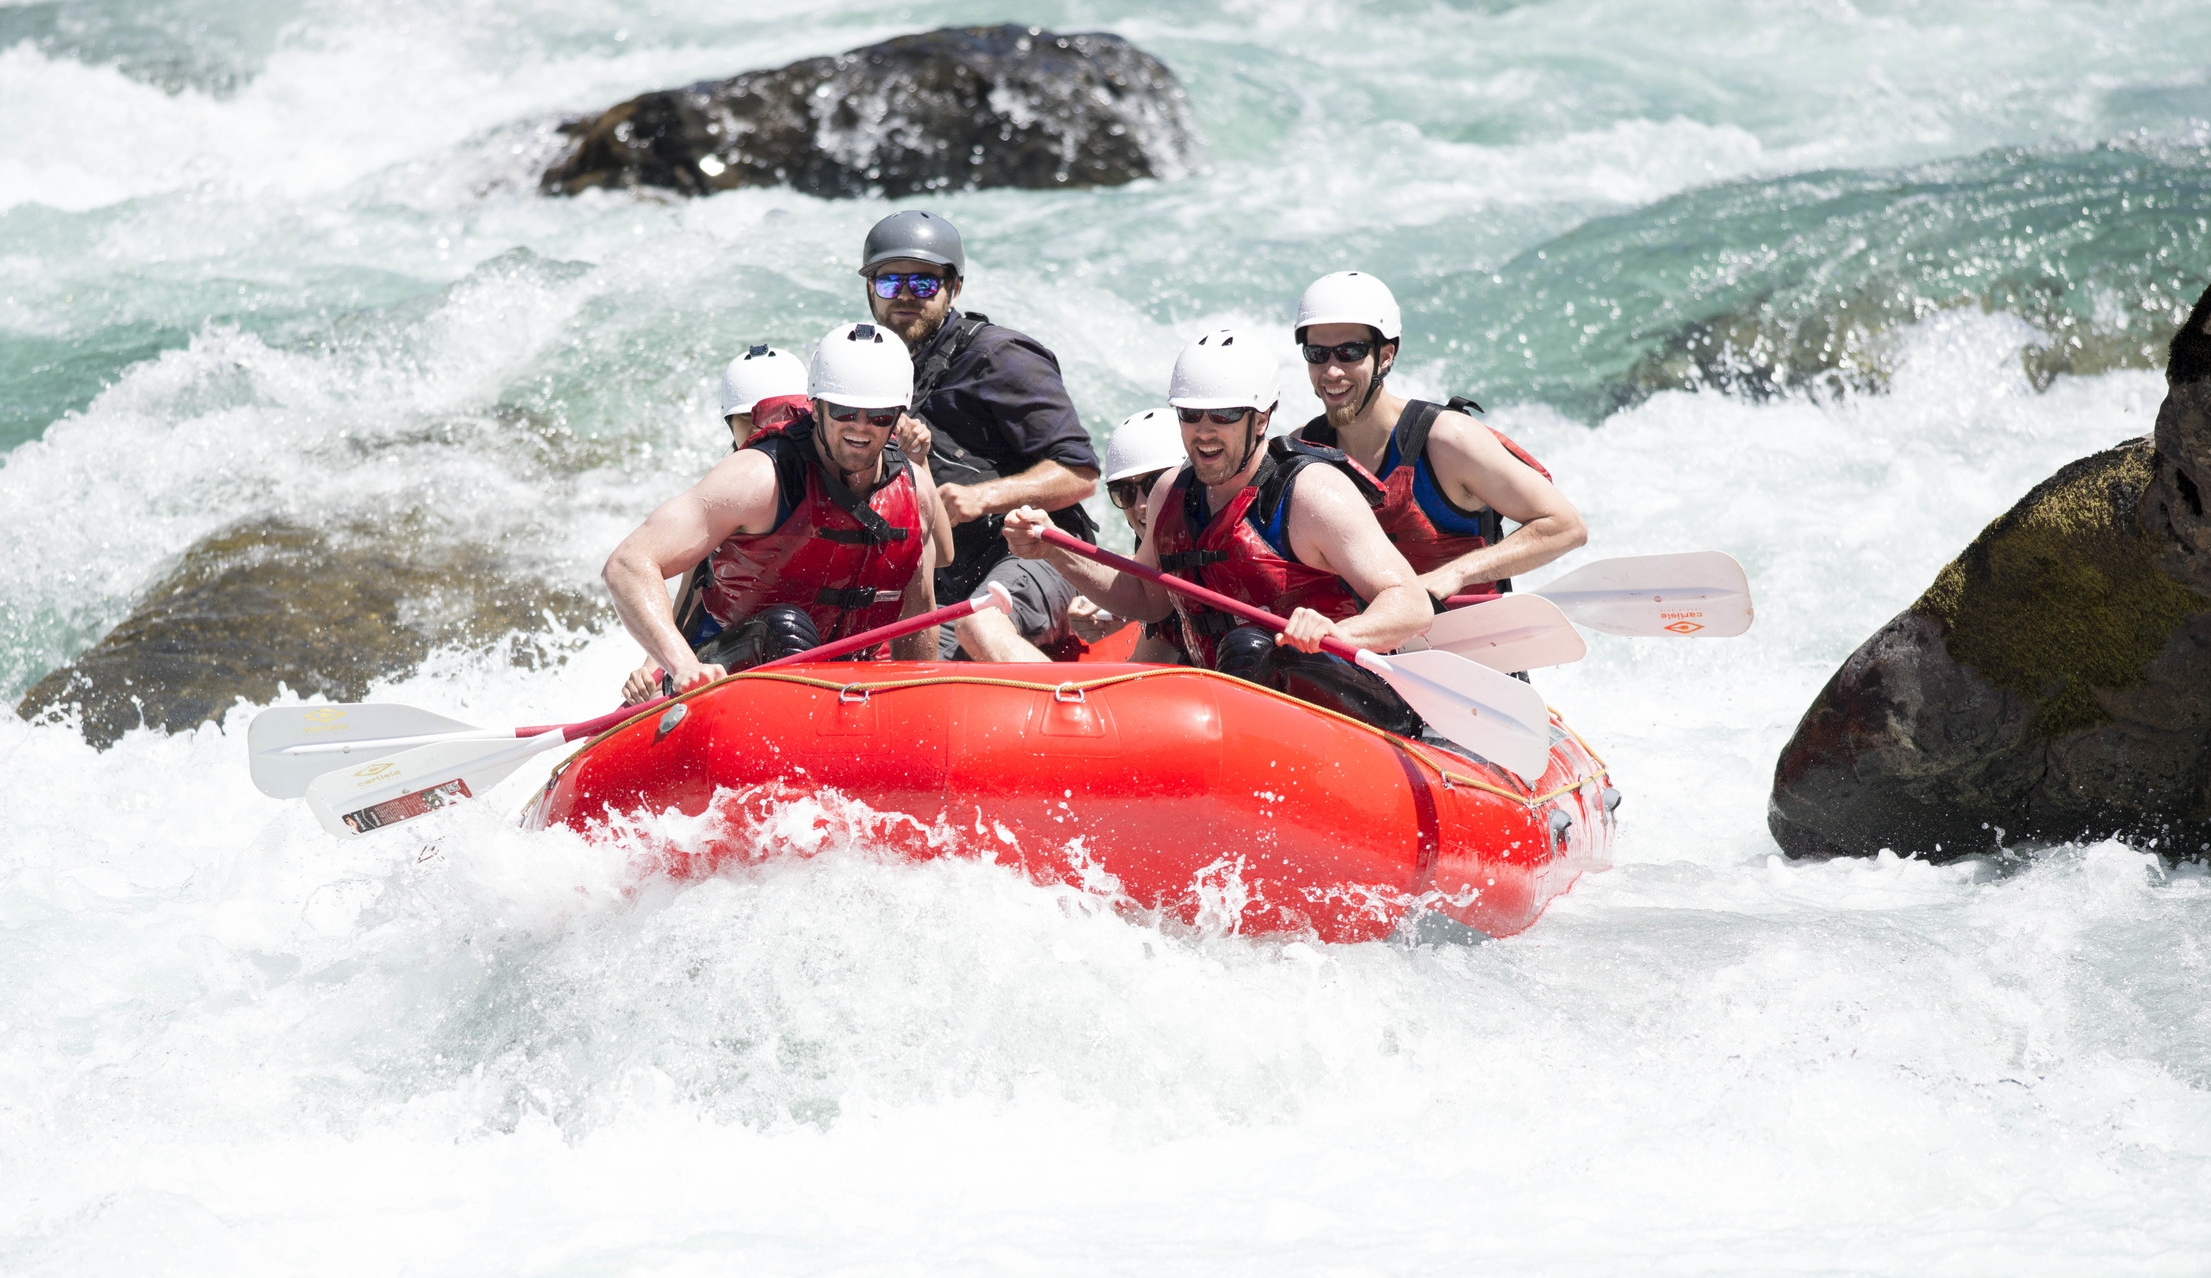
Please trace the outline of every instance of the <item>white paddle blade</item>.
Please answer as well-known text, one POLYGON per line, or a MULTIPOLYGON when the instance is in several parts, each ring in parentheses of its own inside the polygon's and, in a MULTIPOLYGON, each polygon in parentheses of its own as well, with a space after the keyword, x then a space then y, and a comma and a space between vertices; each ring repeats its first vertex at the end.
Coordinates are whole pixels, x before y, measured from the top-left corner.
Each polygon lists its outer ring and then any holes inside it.
POLYGON ((1450 610, 1436 617, 1425 637, 1430 648, 1453 653, 1505 673, 1569 664, 1584 657, 1588 646, 1555 603, 1535 594, 1507 594, 1493 601, 1450 610))
POLYGON ((410 738, 476 730, 470 725, 409 706, 387 704, 340 704, 275 707, 256 714, 248 729, 249 770, 255 785, 264 793, 277 798, 301 798, 315 778, 331 770, 359 764, 363 759, 405 747, 410 738), (286 753, 300 747, 316 747, 313 753, 286 753))
POLYGON ((322 826, 333 835, 350 838, 428 813, 481 794, 519 768, 530 755, 562 743, 559 733, 517 740, 440 742, 326 773, 308 785, 304 798, 322 826))
POLYGON ((1549 711, 1542 697, 1530 685, 1446 651, 1432 650, 1381 658, 1362 652, 1359 664, 1381 675, 1430 726, 1447 738, 1533 784, 1549 767, 1549 711))
POLYGON ((1737 560, 1720 551, 1612 558, 1584 566, 1533 592, 1554 602, 1576 623, 1609 633, 1634 636, 1731 637, 1744 633, 1752 623, 1753 609, 1747 577, 1737 560))

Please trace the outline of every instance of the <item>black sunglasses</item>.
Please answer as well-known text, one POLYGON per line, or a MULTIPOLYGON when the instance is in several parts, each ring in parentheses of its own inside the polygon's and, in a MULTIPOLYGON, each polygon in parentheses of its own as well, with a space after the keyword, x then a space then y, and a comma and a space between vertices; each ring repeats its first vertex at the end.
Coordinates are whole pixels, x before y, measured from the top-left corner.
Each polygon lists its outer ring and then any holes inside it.
POLYGON ((945 279, 938 275, 918 272, 908 273, 886 272, 870 277, 875 296, 884 300, 894 299, 903 288, 909 290, 914 298, 923 301, 932 300, 945 285, 945 279))
POLYGON ((1166 471, 1160 470, 1145 475, 1114 481, 1108 484, 1109 498, 1116 508, 1126 510, 1144 501, 1151 488, 1166 471))
POLYGON ((1332 346, 1304 344, 1302 349, 1305 360, 1313 366, 1328 363, 1332 355, 1336 362, 1348 365, 1364 362, 1377 345, 1371 341, 1353 341, 1332 346))
POLYGON ((871 410, 837 405, 831 405, 826 408, 829 419, 842 423, 848 423, 862 418, 868 426, 882 429, 888 429, 895 426, 900 414, 900 409, 871 410))
POLYGON ((1220 425, 1233 425, 1243 420, 1245 416, 1256 410, 1250 408, 1218 409, 1179 408, 1175 409, 1181 422, 1185 424, 1197 424, 1203 418, 1210 417, 1213 422, 1220 425))

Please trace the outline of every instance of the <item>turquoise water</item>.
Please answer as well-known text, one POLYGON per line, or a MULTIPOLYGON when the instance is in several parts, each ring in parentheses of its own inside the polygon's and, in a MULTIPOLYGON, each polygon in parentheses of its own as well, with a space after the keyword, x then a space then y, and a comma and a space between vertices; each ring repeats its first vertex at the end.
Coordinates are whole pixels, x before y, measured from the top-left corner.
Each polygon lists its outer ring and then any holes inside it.
MULTIPOLYGON (((1750 568, 1760 620, 1740 642, 1635 643, 1602 637, 1542 689, 1607 756, 1628 796, 1619 868, 1583 883, 1525 937, 1472 949, 1330 947, 1175 932, 980 865, 903 867, 846 844, 679 892, 633 875, 629 856, 701 831, 654 820, 606 845, 513 829, 527 779, 386 839, 339 846, 244 778, 241 706, 223 725, 91 751, 67 728, 0 717, 0 1267, 13 1272, 856 1272, 2201 1273, 2211 1175, 2211 897, 2203 878, 2115 845, 2061 849, 2022 865, 1786 864, 1763 830, 1771 761, 1819 684, 1988 520, 2064 461, 2148 430, 2162 392, 2157 350, 2211 275, 2211 7, 2196 3, 1779 3, 657 4, 0 4, 0 630, 0 700, 100 638, 186 546, 240 519, 398 520, 506 549, 587 588, 612 542, 723 447, 711 397, 719 362, 750 340, 800 345, 858 310, 855 246, 889 204, 744 190, 703 201, 531 194, 557 120, 633 94, 949 23, 1013 20, 1126 34, 1183 78, 1204 148, 1192 176, 1099 192, 965 192, 935 202, 969 237, 972 305, 1051 344, 1094 432, 1155 401, 1180 343, 1222 321, 1286 332, 1297 291, 1327 269, 1374 270, 1406 304, 1410 388, 1473 393, 1549 464, 1592 523, 1591 556, 1715 547, 1750 568)), ((600 710, 634 654, 605 634, 548 672, 447 652, 379 693, 488 724, 569 719, 600 710)), ((1287 359, 1285 418, 1311 411, 1287 359)))

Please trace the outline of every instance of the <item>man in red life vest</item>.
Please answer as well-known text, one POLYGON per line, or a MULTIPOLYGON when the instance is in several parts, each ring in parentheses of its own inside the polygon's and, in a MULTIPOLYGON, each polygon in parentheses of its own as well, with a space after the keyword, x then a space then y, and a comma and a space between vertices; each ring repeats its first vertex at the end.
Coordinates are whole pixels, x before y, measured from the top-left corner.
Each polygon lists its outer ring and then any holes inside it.
MULTIPOLYGON (((840 325, 825 336, 808 369, 811 411, 777 430, 761 431, 691 489, 664 504, 616 548, 603 573, 625 626, 679 689, 931 609, 935 492, 889 441, 911 396, 912 366, 902 342, 874 324, 840 325), (703 559, 711 565, 700 620, 688 633, 678 627, 664 581, 687 573, 703 559)), ((933 628, 891 644, 893 657, 918 660, 936 656, 933 628)))
POLYGON ((1323 276, 1300 299, 1295 334, 1325 414, 1295 432, 1303 440, 1339 449, 1373 475, 1385 494, 1376 515, 1390 538, 1420 575, 1420 583, 1439 608, 1454 595, 1493 595, 1510 586, 1510 577, 1550 562, 1586 543, 1583 519, 1533 458, 1509 438, 1463 413, 1390 394, 1383 384, 1398 354, 1402 333, 1399 307, 1387 286, 1369 274, 1347 271, 1323 276), (1505 536, 1503 518, 1521 525, 1505 536))
POLYGON ((1279 387, 1276 360, 1252 337, 1223 329, 1198 338, 1177 359, 1169 397, 1179 420, 1188 463, 1159 479, 1148 501, 1149 527, 1135 558, 1287 618, 1280 637, 1148 582, 1052 547, 1038 535, 1047 517, 1028 508, 1009 514, 1005 532, 1015 554, 1049 560, 1093 601, 1115 614, 1156 622, 1175 612, 1191 659, 1410 737, 1422 731, 1421 719, 1375 675, 1318 650, 1324 637, 1386 653, 1425 631, 1434 613, 1405 557, 1392 546, 1372 513, 1380 491, 1334 450, 1265 436, 1279 387))
MULTIPOLYGON (((757 342, 727 364, 720 380, 720 408, 735 449, 741 449, 755 434, 779 430, 812 410, 807 391, 808 366, 793 355, 757 342)), ((678 591, 673 610, 678 629, 689 634, 705 624, 704 603, 710 565, 704 561, 692 570, 678 591)), ((648 655, 644 663, 630 673, 623 685, 624 700, 633 704, 650 698, 662 690, 663 668, 648 655)), ((950 527, 945 523, 936 546, 940 557, 949 550, 950 527)))

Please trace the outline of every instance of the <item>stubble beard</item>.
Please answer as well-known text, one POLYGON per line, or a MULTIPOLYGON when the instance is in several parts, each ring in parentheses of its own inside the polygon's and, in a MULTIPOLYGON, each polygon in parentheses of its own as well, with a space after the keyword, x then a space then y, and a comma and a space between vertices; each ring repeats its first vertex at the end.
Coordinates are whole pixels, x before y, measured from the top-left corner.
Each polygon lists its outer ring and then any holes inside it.
POLYGON ((912 351, 917 350, 940 330, 950 312, 948 306, 944 313, 932 316, 925 313, 903 322, 887 314, 878 314, 877 323, 893 332, 912 351))

